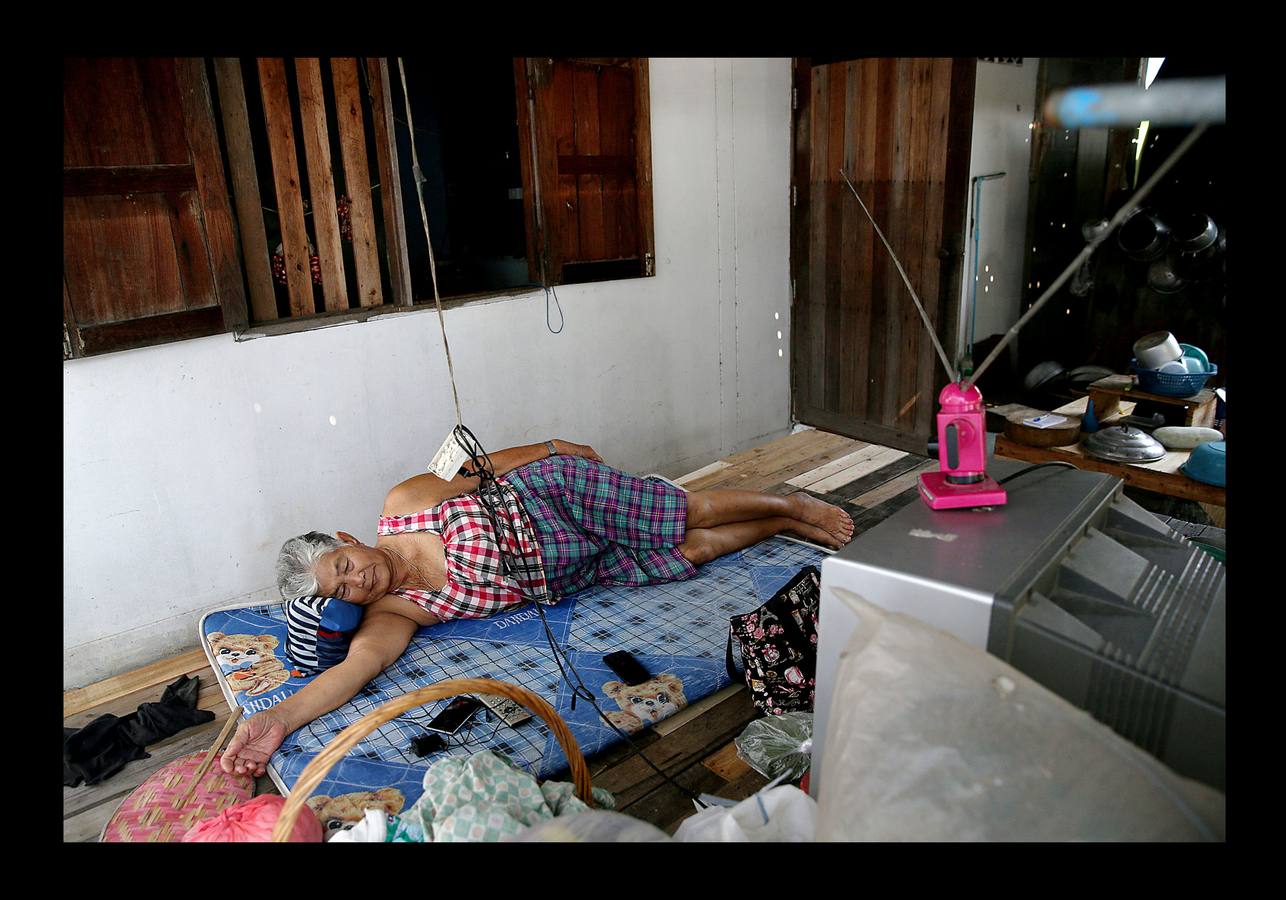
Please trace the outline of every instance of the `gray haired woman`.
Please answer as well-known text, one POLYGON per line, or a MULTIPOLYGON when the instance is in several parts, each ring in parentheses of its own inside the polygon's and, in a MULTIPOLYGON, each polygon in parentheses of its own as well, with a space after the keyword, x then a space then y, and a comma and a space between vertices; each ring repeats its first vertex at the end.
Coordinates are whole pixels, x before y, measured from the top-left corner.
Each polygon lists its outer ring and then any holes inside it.
POLYGON ((691 577, 699 565, 787 530, 834 549, 850 541, 854 524, 844 511, 801 492, 785 496, 738 490, 684 491, 660 479, 638 478, 608 467, 591 446, 554 439, 490 454, 499 496, 486 508, 475 493, 481 480, 461 474, 449 481, 427 473, 401 482, 388 493, 372 547, 345 533, 310 532, 285 542, 277 563, 278 588, 287 600, 316 594, 360 608, 360 622, 343 653, 308 684, 278 704, 243 721, 220 760, 225 771, 260 775, 287 734, 348 701, 403 653, 418 628, 457 618, 481 618, 528 601, 549 603, 594 584, 647 584, 691 577))

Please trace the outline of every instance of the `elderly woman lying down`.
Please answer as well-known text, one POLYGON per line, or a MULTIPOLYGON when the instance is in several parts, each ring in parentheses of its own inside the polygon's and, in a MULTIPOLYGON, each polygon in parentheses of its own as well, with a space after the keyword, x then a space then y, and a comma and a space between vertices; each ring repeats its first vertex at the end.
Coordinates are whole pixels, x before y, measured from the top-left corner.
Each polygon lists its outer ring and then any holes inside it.
POLYGON ((427 473, 402 481, 388 493, 372 547, 341 531, 336 536, 312 532, 285 542, 278 561, 278 585, 285 599, 314 595, 337 598, 362 607, 362 617, 344 658, 283 702, 242 722, 221 759, 224 771, 262 775, 269 758, 289 733, 346 702, 402 654, 418 628, 451 619, 486 617, 531 599, 547 604, 594 584, 639 585, 692 578, 697 566, 787 530, 836 550, 852 539, 853 523, 845 511, 803 493, 781 496, 751 491, 714 489, 687 493, 661 480, 635 477, 606 466, 590 446, 557 440, 499 451, 489 456, 502 502, 497 505, 499 535, 475 493, 481 479, 460 474, 448 481, 427 473), (502 548, 511 560, 526 560, 506 576, 498 549, 502 548))

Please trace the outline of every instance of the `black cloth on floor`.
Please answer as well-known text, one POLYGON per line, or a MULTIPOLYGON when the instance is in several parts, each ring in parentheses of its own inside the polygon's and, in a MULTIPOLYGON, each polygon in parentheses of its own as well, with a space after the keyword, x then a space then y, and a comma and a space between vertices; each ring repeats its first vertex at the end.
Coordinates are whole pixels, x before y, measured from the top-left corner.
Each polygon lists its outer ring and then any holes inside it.
POLYGON ((121 731, 133 743, 140 747, 146 747, 187 728, 211 721, 217 717, 213 711, 196 709, 200 680, 186 675, 167 687, 160 701, 141 704, 135 712, 121 719, 121 731))
POLYGON ((151 756, 142 748, 190 727, 211 721, 216 717, 214 711, 196 709, 200 680, 185 675, 167 687, 159 702, 141 704, 135 712, 123 717, 108 714, 98 717, 81 729, 64 729, 64 786, 75 787, 83 781, 88 785, 96 784, 117 773, 129 762, 151 756))
POLYGON ((97 718, 81 729, 64 729, 64 786, 75 787, 83 781, 88 785, 96 784, 119 772, 129 762, 151 756, 143 748, 130 741, 121 730, 121 719, 115 715, 107 714, 97 718))

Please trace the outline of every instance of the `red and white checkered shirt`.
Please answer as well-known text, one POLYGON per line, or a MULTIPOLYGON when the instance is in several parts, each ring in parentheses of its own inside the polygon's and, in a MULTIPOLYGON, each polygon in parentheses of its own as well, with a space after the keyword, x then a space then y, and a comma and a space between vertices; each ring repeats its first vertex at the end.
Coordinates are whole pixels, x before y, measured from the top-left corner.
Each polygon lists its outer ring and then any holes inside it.
POLYGON ((515 572, 514 579, 504 576, 496 534, 477 495, 467 494, 445 501, 437 507, 406 516, 381 516, 377 528, 378 535, 428 531, 441 536, 445 553, 447 582, 440 590, 400 589, 392 593, 405 597, 443 620, 486 617, 531 598, 543 603, 551 603, 534 530, 512 488, 498 481, 504 501, 497 511, 501 530, 500 540, 515 572))

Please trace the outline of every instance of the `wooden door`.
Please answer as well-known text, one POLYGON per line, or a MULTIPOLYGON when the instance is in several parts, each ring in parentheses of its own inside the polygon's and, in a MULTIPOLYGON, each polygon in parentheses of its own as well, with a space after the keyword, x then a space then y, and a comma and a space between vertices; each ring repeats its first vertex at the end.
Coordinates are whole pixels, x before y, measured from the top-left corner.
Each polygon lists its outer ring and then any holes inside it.
POLYGON ((798 421, 864 440, 923 454, 930 436, 939 392, 948 380, 913 302, 890 257, 839 172, 843 168, 894 249, 945 348, 956 346, 976 59, 870 58, 834 62, 796 60, 792 210, 792 389, 794 413, 798 421))

